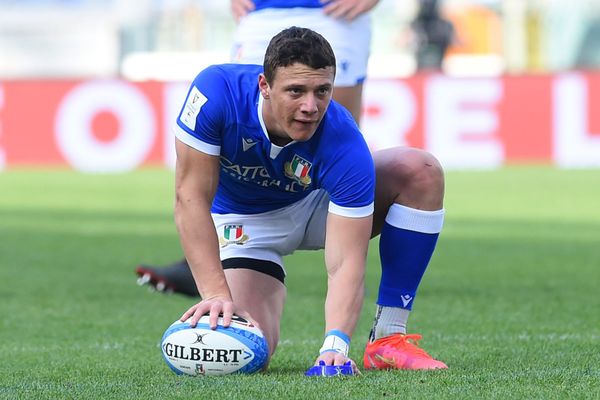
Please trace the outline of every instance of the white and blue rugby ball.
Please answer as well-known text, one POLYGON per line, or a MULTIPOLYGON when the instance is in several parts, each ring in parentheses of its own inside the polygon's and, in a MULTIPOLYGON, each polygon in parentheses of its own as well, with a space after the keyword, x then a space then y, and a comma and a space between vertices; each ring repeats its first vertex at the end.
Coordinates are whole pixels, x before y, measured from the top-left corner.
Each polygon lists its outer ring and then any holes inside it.
POLYGON ((188 321, 184 322, 177 320, 164 333, 161 344, 162 354, 168 366, 177 374, 184 374, 193 376, 212 375, 222 375, 234 373, 253 373, 261 370, 266 366, 269 353, 267 343, 261 331, 250 322, 238 316, 234 316, 229 327, 225 328, 222 325, 222 318, 218 319, 217 330, 212 330, 209 325, 209 317, 206 315, 201 317, 196 326, 192 328, 188 321))

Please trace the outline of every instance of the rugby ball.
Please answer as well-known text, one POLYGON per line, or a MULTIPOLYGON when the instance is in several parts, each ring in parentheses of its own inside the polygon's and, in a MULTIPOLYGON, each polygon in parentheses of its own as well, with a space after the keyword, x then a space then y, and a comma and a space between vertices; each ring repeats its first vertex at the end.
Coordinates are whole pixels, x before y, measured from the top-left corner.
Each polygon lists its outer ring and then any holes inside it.
POLYGON ((193 329, 188 321, 182 322, 178 320, 168 327, 162 338, 161 346, 163 358, 172 371, 179 375, 185 374, 194 376, 211 375, 222 375, 236 373, 243 373, 250 374, 261 370, 266 366, 269 353, 267 343, 261 331, 250 322, 238 316, 234 316, 230 325, 226 328, 222 326, 222 318, 218 319, 217 330, 212 330, 209 325, 209 317, 206 315, 201 318, 193 329))

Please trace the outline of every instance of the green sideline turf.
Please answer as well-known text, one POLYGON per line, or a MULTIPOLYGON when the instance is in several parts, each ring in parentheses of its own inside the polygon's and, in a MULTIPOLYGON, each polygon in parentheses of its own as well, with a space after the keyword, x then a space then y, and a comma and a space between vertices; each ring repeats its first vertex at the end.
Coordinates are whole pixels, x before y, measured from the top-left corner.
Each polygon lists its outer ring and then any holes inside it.
MULTIPOLYGON (((600 170, 564 171, 540 167, 517 167, 487 172, 447 172, 446 223, 435 254, 420 289, 409 324, 409 331, 424 334, 423 348, 449 365, 448 371, 418 372, 365 372, 359 377, 326 379, 303 377, 322 342, 325 277, 321 252, 300 252, 286 258, 288 295, 283 321, 281 343, 267 374, 191 379, 174 375, 163 362, 158 344, 163 331, 192 303, 189 298, 152 293, 135 285, 134 266, 140 262, 164 264, 181 256, 172 216, 173 173, 161 170, 143 170, 123 175, 85 175, 72 172, 20 170, 0 172, 0 399, 125 399, 164 399, 168 398, 245 399, 540 398, 600 398, 600 170)), ((366 303, 353 340, 351 356, 361 364, 362 351, 372 320, 379 276, 376 240, 369 254, 366 303)))

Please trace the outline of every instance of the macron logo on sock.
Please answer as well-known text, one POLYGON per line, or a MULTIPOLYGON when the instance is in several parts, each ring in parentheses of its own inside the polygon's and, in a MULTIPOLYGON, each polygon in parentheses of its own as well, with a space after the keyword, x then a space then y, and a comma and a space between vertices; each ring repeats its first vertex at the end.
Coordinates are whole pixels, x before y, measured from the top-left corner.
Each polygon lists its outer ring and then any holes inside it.
POLYGON ((403 304, 404 307, 408 307, 407 306, 413 299, 413 297, 407 294, 401 296, 401 300, 403 304))

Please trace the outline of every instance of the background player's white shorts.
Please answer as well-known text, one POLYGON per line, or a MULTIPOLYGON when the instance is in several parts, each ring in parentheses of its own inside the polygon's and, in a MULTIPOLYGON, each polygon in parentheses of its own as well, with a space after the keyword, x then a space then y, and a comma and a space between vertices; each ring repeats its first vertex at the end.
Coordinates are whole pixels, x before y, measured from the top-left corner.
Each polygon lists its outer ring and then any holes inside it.
POLYGON ((232 62, 263 65, 264 55, 271 38, 284 29, 292 26, 305 27, 313 30, 324 36, 330 43, 335 53, 337 65, 336 70, 335 86, 342 87, 354 86, 363 81, 366 75, 371 36, 371 21, 368 13, 362 15, 350 22, 342 19, 335 19, 324 14, 322 8, 290 8, 288 9, 263 9, 250 13, 241 19, 235 34, 231 57, 232 62))
POLYGON ((316 190, 300 201, 284 208, 268 212, 248 215, 240 214, 212 214, 220 244, 220 256, 221 260, 238 257, 272 261, 283 268, 282 256, 290 254, 297 249, 309 250, 320 249, 324 247, 326 221, 329 203, 329 195, 323 190, 316 190))

